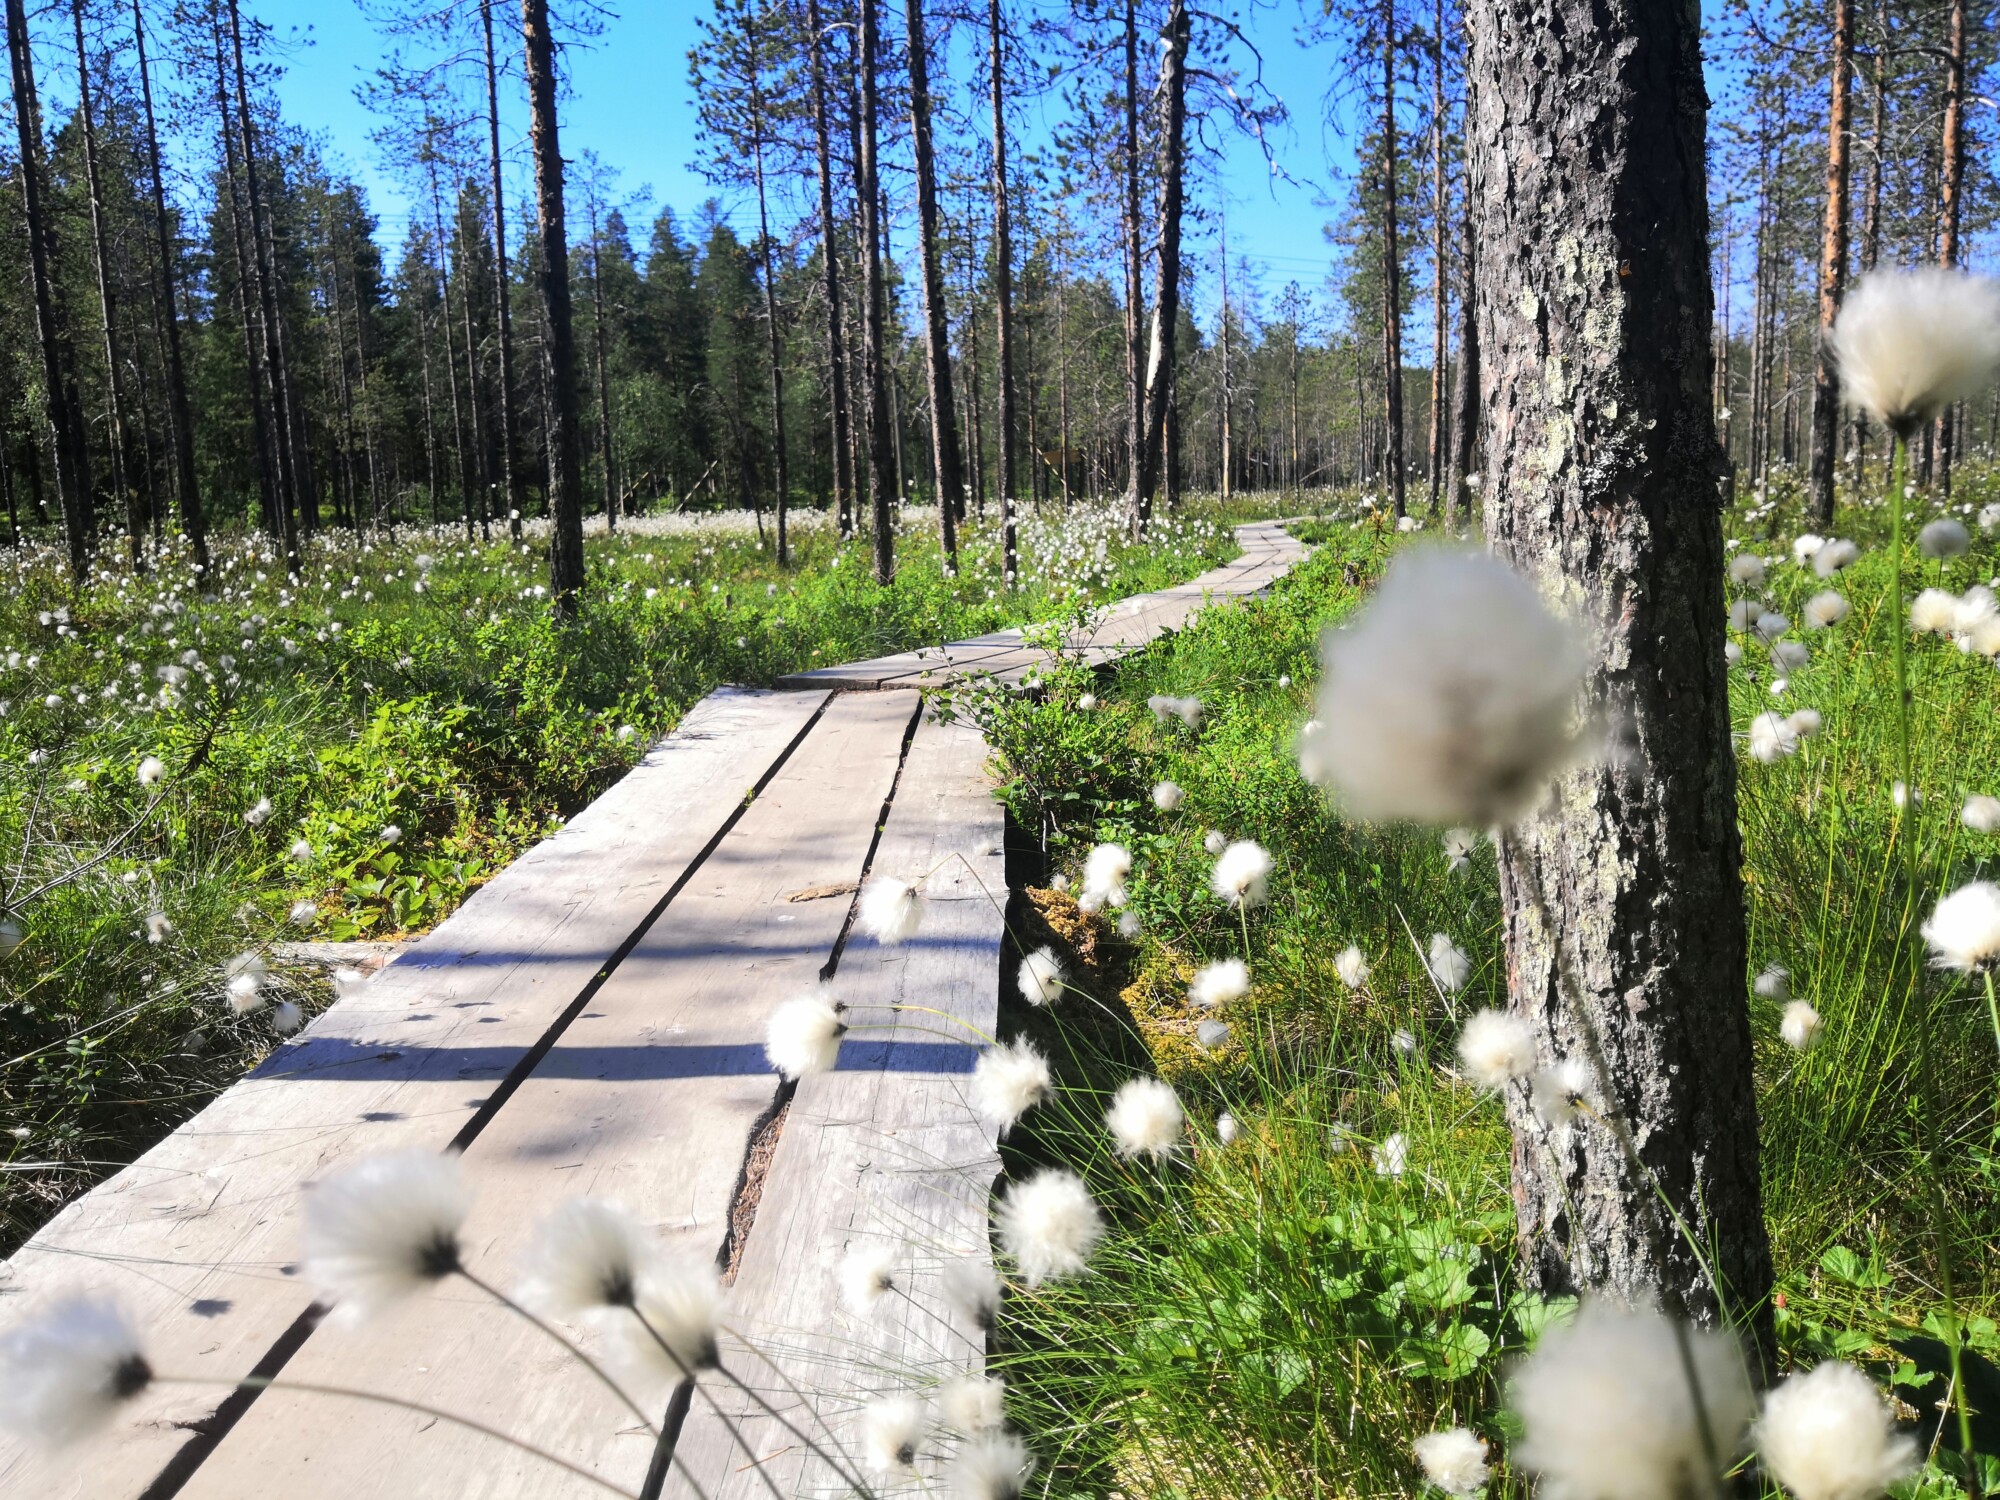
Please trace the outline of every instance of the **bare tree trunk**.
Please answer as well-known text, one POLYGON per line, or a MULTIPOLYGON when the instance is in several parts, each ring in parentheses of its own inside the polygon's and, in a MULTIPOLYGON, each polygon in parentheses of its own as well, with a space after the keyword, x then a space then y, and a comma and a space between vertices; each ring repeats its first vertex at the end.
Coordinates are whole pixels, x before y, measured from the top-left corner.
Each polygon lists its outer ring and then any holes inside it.
POLYGON ((1181 223, 1183 218, 1187 60, 1191 39, 1191 21, 1183 0, 1172 0, 1160 38, 1161 64, 1160 212, 1156 238, 1155 293, 1145 379, 1145 423, 1138 520, 1141 530, 1150 521, 1157 468, 1165 462, 1165 429, 1174 381, 1179 310, 1181 223))
POLYGON ((451 299, 453 279, 458 281, 462 301, 467 296, 462 273, 456 278, 451 275, 441 211, 441 199, 434 157, 428 164, 433 211, 433 230, 438 256, 439 323, 445 346, 448 384, 451 396, 453 436, 467 544, 474 542, 474 528, 479 512, 472 446, 468 438, 466 408, 461 402, 451 299))
POLYGON ((855 479, 852 461, 849 394, 842 330, 842 303, 834 219, 823 34, 818 0, 807 0, 811 80, 810 85, 819 196, 830 393, 834 499, 840 536, 852 536, 855 479))
MULTIPOLYGON (((989 0, 990 89, 993 124, 994 270, 996 294, 996 394, 999 458, 999 494, 1002 520, 1003 578, 1010 589, 1017 582, 1016 468, 1017 420, 1013 362, 1013 283, 1011 217, 1007 163, 1004 69, 1005 60, 1001 0, 989 0)), ((1058 220, 1059 246, 1063 230, 1058 220)))
POLYGON ((1711 1323, 1733 1314, 1768 1336, 1772 1269, 1760 1201, 1756 1111, 1745 985, 1746 947, 1726 673, 1719 455, 1709 414, 1711 304, 1704 169, 1705 102, 1695 7, 1617 0, 1481 0, 1473 8, 1471 72, 1483 391, 1491 418, 1485 525, 1494 548, 1594 628, 1599 656, 1587 689, 1587 710, 1621 729, 1622 751, 1565 774, 1540 806, 1501 838, 1501 870, 1510 1006, 1535 1024, 1542 1061, 1584 1059, 1595 1113, 1554 1131, 1539 1124, 1525 1097, 1509 1097, 1514 1189, 1527 1280, 1545 1292, 1600 1286, 1711 1323), (1572 253, 1540 254, 1558 224, 1572 253), (1600 419, 1586 438, 1573 423, 1586 408, 1600 419))
MULTIPOLYGON (((1965 113, 1968 54, 1967 0, 1950 0, 1950 51, 1947 78, 1946 110, 1943 123, 1939 221, 1939 264, 1954 269, 1959 263, 1966 148, 1965 113)), ((1934 475, 1941 499, 1949 499, 1956 434, 1953 407, 1947 406, 1939 414, 1934 425, 1934 475)))
POLYGON ((1230 303, 1228 284, 1228 250, 1226 212, 1222 215, 1220 236, 1221 272, 1220 279, 1221 291, 1219 343, 1220 349, 1220 497, 1225 504, 1231 499, 1234 464, 1232 414, 1230 303))
POLYGON ((1406 514, 1401 322, 1402 308, 1397 210, 1398 185, 1397 126, 1395 111, 1395 61, 1397 46, 1394 0, 1383 0, 1382 74, 1384 95, 1382 121, 1383 149, 1382 207, 1383 217, 1383 351, 1386 472, 1395 516, 1399 518, 1406 514))
MULTIPOLYGON (((1451 429, 1451 506, 1458 523, 1469 527, 1472 513, 1473 477, 1477 472, 1481 415, 1479 330, 1477 300, 1477 218, 1470 190, 1472 162, 1468 129, 1467 162, 1468 187, 1462 220, 1462 272, 1464 280, 1461 296, 1459 355, 1455 372, 1454 417, 1451 429)), ((1468 90, 1467 119, 1471 118, 1472 106, 1468 90)))
POLYGON ((499 351, 498 402, 500 422, 499 451, 502 482, 508 506, 510 535, 518 542, 522 534, 522 519, 525 508, 524 477, 515 459, 518 419, 514 401, 514 368, 510 289, 497 98, 497 68, 491 0, 480 0, 486 84, 492 227, 495 255, 495 310, 499 351))
POLYGON ((766 191, 764 101, 761 88, 762 45, 749 11, 745 13, 750 53, 747 70, 751 80, 750 108, 754 172, 760 223, 759 247, 762 273, 772 398, 776 513, 776 558, 781 567, 788 563, 788 509, 790 494, 789 456, 786 435, 782 343, 766 191))
MULTIPOLYGON (((591 248, 592 299, 594 323, 593 348, 599 412, 599 443, 603 501, 607 533, 615 532, 618 508, 613 449, 613 439, 606 356, 608 328, 605 318, 601 279, 601 258, 602 244, 594 187, 589 196, 591 248)), ((779 562, 785 561, 783 515, 781 498, 779 533, 779 562)))
POLYGON ((89 457, 72 369, 71 353, 57 313, 51 268, 60 256, 44 193, 40 114, 23 0, 6 0, 6 18, 33 295, 56 477, 72 579, 80 587, 86 579, 95 542, 95 520, 89 457))
POLYGON ((1435 0, 1432 45, 1433 79, 1433 207, 1434 327, 1428 455, 1429 515, 1434 521, 1441 513, 1443 473, 1447 461, 1446 384, 1448 373, 1449 278, 1446 266, 1445 227, 1448 211, 1444 140, 1446 117, 1444 74, 1444 0, 1435 0))
POLYGON ((1807 512, 1813 525, 1823 528, 1832 524, 1839 439, 1839 386, 1829 336, 1844 295, 1849 245, 1849 196, 1854 0, 1832 0, 1832 50, 1828 148, 1825 177, 1826 200, 1818 284, 1819 337, 1816 357, 1807 512))
POLYGON ((892 524, 892 485, 899 488, 900 438, 892 429, 895 419, 888 399, 885 349, 886 292, 883 274, 881 208, 877 169, 878 90, 876 73, 879 44, 876 0, 859 0, 859 44, 857 60, 861 109, 856 191, 862 214, 863 334, 870 462, 871 516, 875 578, 882 585, 892 583, 895 571, 892 524))
POLYGON ((930 403, 934 478, 939 508, 942 545, 948 570, 955 570, 957 554, 956 517, 963 502, 964 477, 949 345, 948 313, 938 238, 938 208, 932 140, 927 44, 922 0, 905 0, 913 152, 917 183, 920 254, 925 318, 928 398, 930 403))
MULTIPOLYGON (((493 485, 488 464, 489 457, 484 426, 480 363, 473 319, 472 278, 463 274, 459 277, 460 303, 460 324, 465 344, 467 401, 474 485, 482 541, 491 542, 491 530, 493 485)), ((467 263, 469 247, 466 231, 467 222, 463 214, 454 214, 458 249, 453 260, 462 267, 467 263)))
POLYGON ((1145 525, 1144 473, 1146 452, 1146 403, 1141 338, 1143 249, 1139 201, 1139 154, 1137 82, 1137 14, 1135 0, 1126 0, 1124 30, 1124 83, 1123 184, 1121 224, 1125 270, 1124 332, 1127 391, 1127 514, 1129 533, 1135 542, 1143 536, 1145 525))
POLYGON ((554 51, 546 0, 521 0, 521 17, 530 99, 532 148, 535 162, 543 314, 545 323, 544 366, 549 389, 547 421, 548 506, 552 520, 550 548, 551 586, 559 615, 573 617, 585 579, 580 487, 579 416, 563 195, 563 162, 559 145, 554 51))

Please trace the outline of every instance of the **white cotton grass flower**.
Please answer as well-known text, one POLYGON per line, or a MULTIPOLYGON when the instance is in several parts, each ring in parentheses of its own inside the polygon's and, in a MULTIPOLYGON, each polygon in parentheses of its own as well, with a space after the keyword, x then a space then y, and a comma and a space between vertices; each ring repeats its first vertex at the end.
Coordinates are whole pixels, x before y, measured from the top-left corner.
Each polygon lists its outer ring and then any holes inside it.
POLYGON ((1399 554, 1356 624, 1322 634, 1321 731, 1299 746, 1306 780, 1332 788, 1360 818, 1487 826, 1512 822, 1538 799, 1549 780, 1577 758, 1579 734, 1576 699, 1589 663, 1582 633, 1550 612, 1531 583, 1488 554, 1433 548, 1399 554))
POLYGON ((1811 596, 1803 607, 1802 616, 1810 629, 1827 629, 1841 622, 1851 613, 1851 605, 1844 595, 1832 590, 1825 590, 1811 596))
POLYGON ((1376 1175, 1391 1178, 1401 1178, 1407 1169, 1410 1148, 1407 1136, 1400 1132, 1392 1134, 1374 1147, 1371 1153, 1371 1164, 1376 1175))
POLYGON ((1190 1004, 1209 1009, 1241 998, 1249 992, 1251 982, 1248 966, 1243 960, 1232 957, 1211 963, 1198 970, 1189 986, 1188 995, 1190 1004))
POLYGON ((1096 709, 1099 701, 1093 693, 1086 692, 1079 696, 1076 706, 1080 710, 1087 712, 1096 709))
POLYGON ((1728 566, 1728 577, 1732 582, 1742 586, 1753 587, 1763 583, 1766 567, 1763 557, 1753 553, 1740 553, 1730 559, 1728 566))
POLYGON ((637 1283, 633 1314, 607 1323, 621 1365, 650 1380, 673 1382, 694 1371, 712 1368, 719 1362, 719 1333, 724 1293, 714 1261, 690 1256, 660 1256, 647 1260, 637 1283))
POLYGON ((1811 654, 1810 648, 1802 642, 1790 641, 1777 641, 1770 646, 1770 654, 1774 665, 1782 671, 1791 672, 1802 669, 1808 664, 1811 654))
POLYGON ((1737 665, 1742 659, 1743 653, 1742 648, 1735 640, 1725 641, 1724 650, 1725 661, 1729 665, 1737 665))
POLYGON ((1786 726, 1798 739, 1803 740, 1818 734, 1823 726, 1823 718, 1819 711, 1811 708, 1802 708, 1795 711, 1786 718, 1786 726))
POLYGON ((303 928, 309 928, 317 922, 319 914, 318 904, 310 899, 301 899, 291 906, 288 913, 288 919, 293 925, 303 928))
POLYGON ((1767 643, 1774 641, 1790 629, 1791 622, 1787 616, 1775 611, 1767 611, 1757 617, 1753 627, 1756 634, 1767 643))
POLYGON ((304 1205, 304 1275, 320 1299, 333 1303, 335 1321, 351 1326, 460 1269, 459 1235, 472 1199, 457 1153, 407 1151, 363 1158, 310 1186, 304 1205))
POLYGON ((2000 283, 1943 268, 1881 269, 1862 277, 1847 293, 1826 339, 1846 399, 1905 437, 1947 405, 1982 389, 2000 363, 2000 283))
POLYGON ((1407 1056, 1414 1056, 1419 1048, 1415 1034, 1406 1028, 1398 1028, 1391 1035, 1391 1046, 1397 1053, 1407 1056))
POLYGON ((160 945, 174 932, 174 924, 164 911, 156 909, 148 914, 145 925, 146 939, 150 945, 160 945))
POLYGON ((898 946, 914 936, 921 922, 923 901, 922 893, 910 882, 884 875, 870 877, 861 892, 856 915, 856 927, 883 947, 898 946))
POLYGON ((1498 1093, 1511 1083, 1531 1076, 1536 1066, 1535 1036, 1531 1025, 1524 1017, 1494 1009, 1483 1009, 1470 1016, 1461 1031, 1457 1046, 1458 1056, 1472 1082, 1481 1089, 1498 1093))
MULTIPOLYGON (((1891 792, 1892 806, 1900 811, 1910 803, 1911 795, 1905 783, 1899 779, 1892 783, 1891 792)), ((1922 792, 1918 791, 1915 795, 1915 803, 1920 807, 1924 800, 1922 792)))
POLYGON ((1754 716, 1750 723, 1748 733, 1749 754, 1760 763, 1771 764, 1795 754, 1799 747, 1799 737, 1785 716, 1771 711, 1754 716))
POLYGON ((1815 533, 1803 533, 1794 539, 1791 545, 1791 550, 1794 561, 1798 564, 1803 565, 1811 561, 1818 552, 1825 544, 1825 538, 1815 533))
POLYGON ((1204 836, 1203 847, 1210 856, 1218 856, 1224 851, 1228 844, 1227 837, 1218 830, 1210 830, 1204 836))
POLYGON ((1337 975, 1350 990, 1358 990, 1367 983, 1372 967, 1358 946, 1349 945, 1336 957, 1334 966, 1337 975))
POLYGON ((1004 1401, 1006 1386, 1002 1378, 966 1372, 945 1381, 938 1391, 938 1406, 945 1426, 967 1437, 998 1430, 1005 1425, 1004 1401))
POLYGON ((262 797, 243 814, 244 821, 252 827, 259 827, 268 820, 273 811, 273 806, 268 797, 262 797))
POLYGON ((380 842, 385 845, 392 846, 400 843, 404 836, 404 830, 398 825, 392 823, 383 826, 378 835, 380 842))
POLYGON ((873 1313, 884 1297, 897 1288, 896 1270, 900 1257, 895 1246, 872 1244, 851 1249, 839 1262, 836 1277, 843 1305, 852 1313, 865 1317, 873 1313))
POLYGON ((1707 1444, 1712 1439, 1716 1460, 1725 1465, 1736 1456, 1755 1406, 1742 1352, 1729 1334, 1694 1327, 1678 1333, 1663 1313, 1593 1299, 1585 1301, 1573 1319, 1546 1330, 1533 1353, 1516 1366, 1508 1383, 1508 1403, 1523 1427, 1510 1455, 1519 1468, 1542 1475, 1552 1492, 1573 1500, 1675 1500, 1682 1495, 1719 1493, 1721 1476, 1712 1469, 1707 1444), (1693 1366, 1693 1386, 1699 1390, 1699 1407, 1683 1360, 1693 1366))
POLYGON ((1060 1168, 1048 1168, 1013 1186, 1002 1198, 996 1216, 1001 1242, 1030 1288, 1054 1279, 1081 1274, 1105 1232, 1104 1220, 1082 1179, 1060 1168))
POLYGON ((1414 1440, 1413 1451, 1426 1481, 1453 1496, 1472 1497, 1482 1493, 1489 1479, 1486 1443, 1467 1429, 1456 1428, 1431 1432, 1414 1440))
POLYGON ((660 1258, 656 1239, 622 1206, 606 1199, 573 1198, 557 1206, 538 1224, 524 1257, 520 1297, 525 1305, 549 1316, 574 1320, 605 1310, 628 1310, 636 1305, 639 1286, 660 1258))
POLYGON ((1185 795, 1183 789, 1173 781, 1161 781, 1152 788, 1152 800, 1157 809, 1162 812, 1174 812, 1182 803, 1185 795))
POLYGON ((139 1395, 154 1378, 133 1324, 118 1303, 102 1295, 64 1295, 0 1337, 0 1428, 45 1449, 65 1446, 103 1428, 125 1402, 139 1395))
POLYGON ((1920 633, 1950 634, 1956 630, 1960 603, 1958 597, 1940 588, 1925 588, 1912 600, 1909 611, 1909 620, 1912 629, 1920 633))
POLYGON ((231 1010, 237 1014, 250 1014, 264 1004, 263 986, 268 975, 268 968, 261 956, 253 952, 243 952, 235 956, 226 967, 225 995, 231 1010))
POLYGON ((1215 1131, 1218 1144, 1225 1149, 1232 1146, 1241 1135, 1241 1126, 1236 1117, 1228 1111, 1223 1111, 1217 1117, 1215 1131))
POLYGON ((823 991, 796 997, 775 1007, 767 1024, 765 1053, 772 1066, 787 1078, 794 1080, 835 1068, 842 1039, 849 1028, 844 1020, 844 1006, 823 991))
POLYGON ((1766 966, 1753 981, 1753 993, 1760 998, 1776 1001, 1783 1001, 1790 998, 1790 971, 1782 965, 1773 963, 1766 966))
POLYGON ((301 863, 308 862, 314 857, 314 851, 311 843, 303 838, 293 843, 287 855, 292 861, 301 863))
POLYGON ((1263 904, 1269 897, 1269 879, 1275 868, 1272 858, 1262 846, 1251 840, 1240 840, 1228 844, 1217 858, 1211 877, 1211 889, 1220 897, 1232 905, 1248 908, 1263 904))
POLYGON ((1429 971, 1440 988, 1448 994, 1455 994, 1464 988, 1471 976, 1472 966, 1467 954, 1447 935, 1435 932, 1430 941, 1427 959, 1429 971))
POLYGON ((1967 797, 1960 814, 1960 821, 1969 830, 1981 833, 1990 833, 2000 829, 2000 797, 1983 794, 1974 794, 1967 797))
POLYGON ((155 785, 162 780, 165 774, 165 764, 156 756, 150 755, 141 760, 137 768, 136 777, 139 785, 146 787, 155 785))
POLYGON ((947 1305, 981 1329, 991 1330, 996 1322, 1002 1291, 1000 1279, 990 1263, 979 1257, 967 1256, 945 1261, 941 1277, 941 1290, 947 1305))
POLYGON ((1102 903, 1121 908, 1127 901, 1127 882, 1134 861, 1128 849, 1116 843, 1094 845, 1086 859, 1084 878, 1084 895, 1098 897, 1102 903))
POLYGON ((1988 881, 1975 881, 1959 888, 1940 900, 1929 919, 1923 924, 1922 934, 1932 949, 1934 965, 1971 974, 1985 972, 2000 962, 2000 887, 1988 881))
POLYGON ((1894 1412, 1872 1381, 1852 1364, 1828 1360, 1803 1373, 1791 1375, 1766 1394, 1763 1410, 1752 1431, 1761 1466, 1799 1500, 1871 1500, 1918 1469, 1919 1453, 1914 1438, 1896 1432, 1894 1412))
POLYGON ((974 1111, 1004 1138, 1027 1110, 1047 1099, 1053 1086, 1049 1060, 1024 1037, 1016 1037, 1013 1041, 983 1050, 974 1068, 970 1087, 974 1111))
POLYGON ((1732 604, 1727 612, 1730 629, 1740 632, 1748 632, 1754 627, 1757 621, 1766 611, 1766 604, 1754 598, 1745 598, 1732 604))
POLYGON ((1958 520, 1950 518, 1938 518, 1922 527, 1917 538, 1919 551, 1927 558, 1944 559, 1961 555, 1969 550, 1970 540, 1968 529, 1958 520))
POLYGON ((950 1479, 954 1500, 1019 1500, 1033 1471, 1033 1460, 1024 1442, 1012 1433, 988 1432, 961 1444, 950 1468, 950 1479))
POLYGON ((1816 1045, 1822 1034, 1824 1025, 1821 1015, 1810 1003, 1801 999, 1792 999, 1786 1005, 1780 1021, 1780 1037, 1787 1045, 1801 1053, 1808 1052, 1816 1045))
POLYGON ((1185 1120, 1183 1109, 1172 1087, 1158 1078, 1140 1077, 1128 1080, 1116 1092, 1104 1118, 1119 1155, 1131 1160, 1142 1156, 1156 1159, 1177 1153, 1182 1143, 1185 1120))
POLYGON ((295 1002, 287 1000, 279 1002, 272 1007, 270 1022, 273 1031, 280 1036, 290 1035, 302 1027, 305 1019, 303 1009, 295 1002))
POLYGON ((1832 539, 1820 548, 1813 560, 1814 570, 1820 578, 1830 578, 1855 563, 1861 555, 1858 545, 1847 539, 1832 539))
POLYGON ((1552 1129, 1570 1124, 1581 1111, 1581 1106, 1587 1101, 1590 1085, 1590 1072, 1581 1056, 1573 1056, 1553 1067, 1540 1070, 1532 1076, 1530 1095, 1531 1108, 1544 1125, 1552 1129))
POLYGON ((1129 940, 1137 938, 1142 930, 1142 923, 1137 911, 1127 909, 1120 914, 1116 924, 1116 930, 1120 936, 1129 940))
POLYGON ((1063 995, 1065 984, 1065 967, 1053 949, 1045 945, 1025 956, 1019 967, 1017 981, 1021 994, 1030 1004, 1040 1007, 1052 1004, 1063 995))
POLYGON ((1468 870, 1471 854, 1478 844, 1479 836, 1475 831, 1461 828, 1446 829, 1441 840, 1441 846, 1446 858, 1448 872, 1461 875, 1468 870))

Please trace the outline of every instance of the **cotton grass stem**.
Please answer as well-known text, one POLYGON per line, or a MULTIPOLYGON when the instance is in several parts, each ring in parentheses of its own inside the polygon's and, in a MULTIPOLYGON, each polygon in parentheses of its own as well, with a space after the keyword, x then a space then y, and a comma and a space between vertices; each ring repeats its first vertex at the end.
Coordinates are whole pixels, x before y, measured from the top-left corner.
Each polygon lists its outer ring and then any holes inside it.
POLYGON ((603 1367, 554 1327, 505 1293, 467 1269, 460 1267, 456 1274, 503 1307, 525 1320, 563 1348, 624 1404, 645 1426, 648 1432, 658 1437, 658 1427, 638 1404, 609 1374, 603 1367))

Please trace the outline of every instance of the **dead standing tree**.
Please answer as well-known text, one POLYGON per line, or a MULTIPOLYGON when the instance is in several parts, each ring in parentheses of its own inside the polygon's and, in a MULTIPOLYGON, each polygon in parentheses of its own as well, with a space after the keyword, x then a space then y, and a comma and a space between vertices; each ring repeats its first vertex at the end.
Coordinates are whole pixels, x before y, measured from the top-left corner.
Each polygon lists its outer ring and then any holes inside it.
POLYGON ((1704 144, 1706 101, 1694 8, 1628 0, 1481 0, 1473 7, 1470 85, 1482 389, 1489 414, 1484 521, 1493 547, 1598 632, 1588 706, 1619 735, 1620 751, 1571 772, 1502 841, 1501 874, 1511 1007, 1534 1023, 1545 1057, 1591 1059, 1593 1118, 1554 1132, 1514 1101, 1514 1188, 1527 1277, 1545 1291, 1604 1286, 1710 1322, 1733 1316, 1767 1329, 1772 1270, 1760 1200, 1756 1112, 1745 982, 1746 946, 1725 662, 1719 451, 1710 414, 1711 316, 1704 144))

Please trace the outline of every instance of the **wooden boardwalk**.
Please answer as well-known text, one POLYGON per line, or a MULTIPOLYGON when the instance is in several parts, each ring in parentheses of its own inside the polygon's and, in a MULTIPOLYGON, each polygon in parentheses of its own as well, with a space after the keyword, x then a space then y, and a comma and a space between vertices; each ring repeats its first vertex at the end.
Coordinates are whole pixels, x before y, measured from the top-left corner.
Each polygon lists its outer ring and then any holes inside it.
MULTIPOLYGON (((478 1418, 636 1494, 646 1487, 657 1445, 636 1420, 545 1337, 455 1281, 355 1332, 322 1325, 296 1272, 302 1187, 353 1159, 391 1149, 461 1149, 477 1198, 464 1240, 473 1269, 505 1286, 536 1220, 567 1196, 615 1198, 678 1247, 712 1258, 725 1254, 754 1133, 776 1134, 729 1295, 729 1323, 772 1361, 729 1358, 779 1410, 813 1411, 848 1441, 857 1405, 878 1393, 923 1394, 982 1360, 983 1337, 943 1305, 938 1272, 949 1258, 985 1255, 996 1142, 964 1103, 978 1039, 997 1027, 1004 886, 1001 825, 976 731, 930 718, 921 695, 833 689, 918 686, 981 667, 1014 682, 1035 669, 1018 636, 954 644, 912 671, 903 657, 807 674, 780 691, 718 690, 619 783, 157 1147, 65 1209, 0 1269, 0 1330, 46 1297, 77 1288, 116 1293, 143 1329, 155 1369, 215 1385, 156 1384, 98 1440, 49 1456, 0 1440, 0 1496, 381 1500, 606 1494, 558 1468, 443 1422, 331 1396, 229 1390, 246 1375, 367 1390, 478 1418), (850 1037, 836 1070, 785 1088, 762 1054, 771 1009, 826 979, 858 1010, 903 999, 947 1012, 850 1037), (855 885, 877 871, 926 882, 927 912, 917 939, 886 950, 849 931, 855 885), (896 1246, 898 1291, 864 1319, 840 1306, 834 1269, 848 1249, 896 1246)), ((709 1404, 679 1398, 672 1495, 828 1494, 839 1481, 740 1397, 722 1406, 764 1462, 753 1468, 709 1404)), ((1182 623, 1205 599, 1256 592, 1301 554, 1273 523, 1257 524, 1237 564, 1114 610, 1096 636, 1065 648, 1106 660, 1182 623)))

